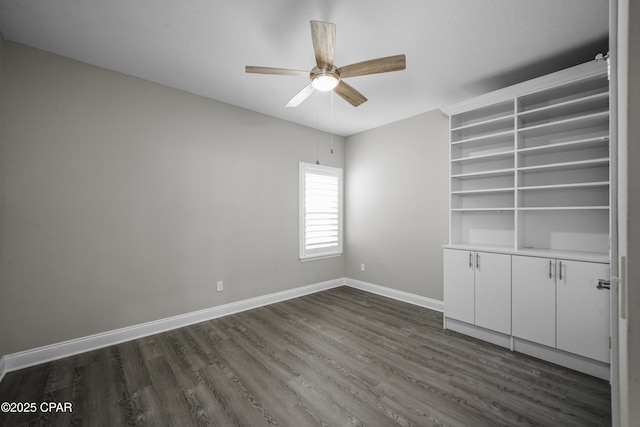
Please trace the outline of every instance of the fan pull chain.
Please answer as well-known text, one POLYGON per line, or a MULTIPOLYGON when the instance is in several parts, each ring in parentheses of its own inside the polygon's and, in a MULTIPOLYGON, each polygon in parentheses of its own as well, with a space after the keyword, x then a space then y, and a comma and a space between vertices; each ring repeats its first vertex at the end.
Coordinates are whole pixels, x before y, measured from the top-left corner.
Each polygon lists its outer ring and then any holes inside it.
POLYGON ((330 154, 334 155, 334 136, 333 121, 334 93, 335 92, 331 91, 330 96, 330 129, 331 147, 330 154))
POLYGON ((316 116, 316 165, 320 165, 319 158, 319 119, 320 99, 320 95, 319 91, 316 91, 316 99, 317 103, 316 116))

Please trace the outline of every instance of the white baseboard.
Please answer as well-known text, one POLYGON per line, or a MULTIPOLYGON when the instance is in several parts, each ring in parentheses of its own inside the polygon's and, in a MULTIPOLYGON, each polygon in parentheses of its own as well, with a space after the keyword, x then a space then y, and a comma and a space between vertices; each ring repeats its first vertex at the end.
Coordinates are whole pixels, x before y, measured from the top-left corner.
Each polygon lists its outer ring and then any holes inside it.
POLYGON ((609 364, 594 360, 553 348, 548 347, 516 338, 514 338, 514 350, 534 357, 590 375, 607 381, 611 381, 611 373, 609 364))
POLYGON ((511 349, 511 337, 505 334, 455 320, 450 318, 444 317, 444 322, 445 328, 469 336, 506 348, 511 349))
POLYGON ((460 321, 445 317, 445 327, 450 330, 501 346, 512 350, 521 353, 540 359, 605 380, 610 380, 610 365, 599 361, 594 360, 553 348, 538 344, 486 329, 460 321))
POLYGON ((24 351, 3 356, 0 360, 0 382, 8 371, 9 372, 109 346, 201 322, 294 298, 345 285, 345 278, 340 278, 261 296, 180 315, 97 334, 24 351))
POLYGON ((423 307, 439 311, 443 311, 443 302, 409 293, 349 278, 341 278, 313 284, 223 305, 119 329, 6 355, 0 358, 0 382, 4 377, 6 373, 70 356, 175 329, 197 323, 229 315, 274 303, 295 298, 345 285, 358 289, 423 307))
POLYGON ((426 308, 442 312, 444 307, 443 301, 433 299, 402 291, 350 278, 344 278, 345 285, 358 289, 383 296, 401 301, 426 308))

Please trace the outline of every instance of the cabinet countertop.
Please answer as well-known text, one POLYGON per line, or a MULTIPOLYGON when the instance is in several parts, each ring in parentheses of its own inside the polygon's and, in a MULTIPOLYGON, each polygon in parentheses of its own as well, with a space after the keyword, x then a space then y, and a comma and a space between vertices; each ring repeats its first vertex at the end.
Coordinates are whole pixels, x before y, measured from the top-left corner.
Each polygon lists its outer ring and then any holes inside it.
POLYGON ((608 253, 587 252, 560 250, 528 248, 515 249, 510 247, 496 245, 464 243, 458 244, 447 244, 442 247, 446 249, 477 251, 514 255, 549 258, 554 258, 568 260, 602 263, 609 264, 610 260, 608 253))

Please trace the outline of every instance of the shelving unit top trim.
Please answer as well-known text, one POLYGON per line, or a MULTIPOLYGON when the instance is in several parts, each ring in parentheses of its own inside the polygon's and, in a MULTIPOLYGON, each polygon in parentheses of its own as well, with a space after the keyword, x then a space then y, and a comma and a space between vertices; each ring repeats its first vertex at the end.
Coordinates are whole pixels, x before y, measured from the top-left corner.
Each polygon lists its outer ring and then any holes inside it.
POLYGON ((570 83, 576 80, 599 76, 607 73, 607 66, 605 61, 601 61, 597 62, 595 60, 582 64, 544 76, 517 84, 478 96, 469 100, 441 108, 441 111, 449 116, 521 96, 523 96, 529 93, 543 90, 564 84, 570 83))

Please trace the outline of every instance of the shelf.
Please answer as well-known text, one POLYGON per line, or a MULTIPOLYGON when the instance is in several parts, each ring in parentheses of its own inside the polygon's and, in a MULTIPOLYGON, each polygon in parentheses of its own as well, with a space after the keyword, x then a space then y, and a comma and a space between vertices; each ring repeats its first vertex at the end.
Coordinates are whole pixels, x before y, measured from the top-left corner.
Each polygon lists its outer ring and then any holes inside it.
POLYGON ((487 171, 462 174, 451 175, 451 178, 465 179, 470 178, 480 178, 502 176, 506 176, 510 175, 514 173, 513 167, 508 169, 504 169, 487 171))
POLYGON ((492 208, 452 208, 451 211, 454 212, 496 212, 509 211, 513 211, 516 209, 512 207, 494 207, 492 208))
POLYGON ((539 190, 548 190, 565 189, 588 188, 593 188, 608 187, 610 183, 607 181, 600 181, 598 182, 589 182, 566 184, 544 185, 521 187, 518 188, 518 191, 539 190))
POLYGON ((609 136, 599 136, 597 137, 586 138, 565 142, 548 144, 531 147, 521 148, 516 151, 519 153, 550 153, 565 152, 570 150, 574 150, 596 148, 604 145, 608 145, 609 141, 609 136))
POLYGON ((599 92, 601 93, 592 94, 564 101, 556 102, 519 112, 518 116, 552 109, 561 109, 568 106, 581 106, 583 111, 594 102, 604 102, 608 104, 609 97, 608 92, 599 92))
POLYGON ((516 209, 523 211, 566 211, 575 210, 579 211, 590 210, 609 210, 609 206, 559 206, 555 207, 520 207, 516 209))
POLYGON ((470 190, 452 191, 451 194, 454 195, 463 195, 486 194, 505 193, 512 192, 516 189, 513 187, 508 188, 496 188, 490 189, 470 190))
POLYGON ((478 143, 487 142, 491 142, 493 143, 492 139, 498 139, 505 136, 513 136, 514 131, 512 129, 510 130, 497 132, 489 134, 482 135, 474 137, 452 141, 451 144, 453 146, 460 144, 478 143))
POLYGON ((541 135, 552 133, 559 133, 567 131, 590 127, 594 127, 608 125, 609 117, 609 111, 604 112, 600 112, 567 119, 559 120, 552 122, 518 128, 518 132, 522 135, 532 134, 541 135))
POLYGON ((600 93, 549 105, 518 113, 518 118, 524 121, 522 123, 531 122, 536 122, 547 121, 561 117, 568 119, 571 115, 575 116, 577 115, 584 116, 586 112, 590 111, 599 113, 608 111, 608 93, 600 93))
POLYGON ((558 163, 542 165, 523 167, 519 168, 519 171, 526 172, 541 172, 562 169, 564 170, 573 169, 592 168, 605 166, 609 164, 609 158, 600 158, 598 159, 585 160, 579 161, 558 163))
POLYGON ((510 99, 505 101, 502 101, 464 112, 451 116, 451 128, 458 129, 477 124, 494 120, 501 120, 508 116, 513 117, 514 107, 514 101, 510 99))
POLYGON ((521 111, 532 111, 547 106, 551 106, 585 98, 595 95, 603 95, 608 94, 609 88, 609 82, 606 73, 600 75, 589 77, 585 79, 580 79, 568 84, 564 84, 554 85, 544 89, 524 94, 518 96, 518 104, 521 111))
POLYGON ((506 151, 495 153, 479 155, 464 157, 454 159, 450 159, 452 163, 467 162, 471 163, 472 162, 476 162, 492 160, 497 160, 509 158, 514 156, 514 150, 506 151))
POLYGON ((457 133, 469 130, 474 128, 482 130, 483 128, 488 129, 505 128, 514 123, 513 122, 514 115, 512 112, 507 115, 499 117, 473 123, 467 124, 451 129, 451 133, 457 133), (506 126, 498 126, 502 124, 506 124, 506 126))

